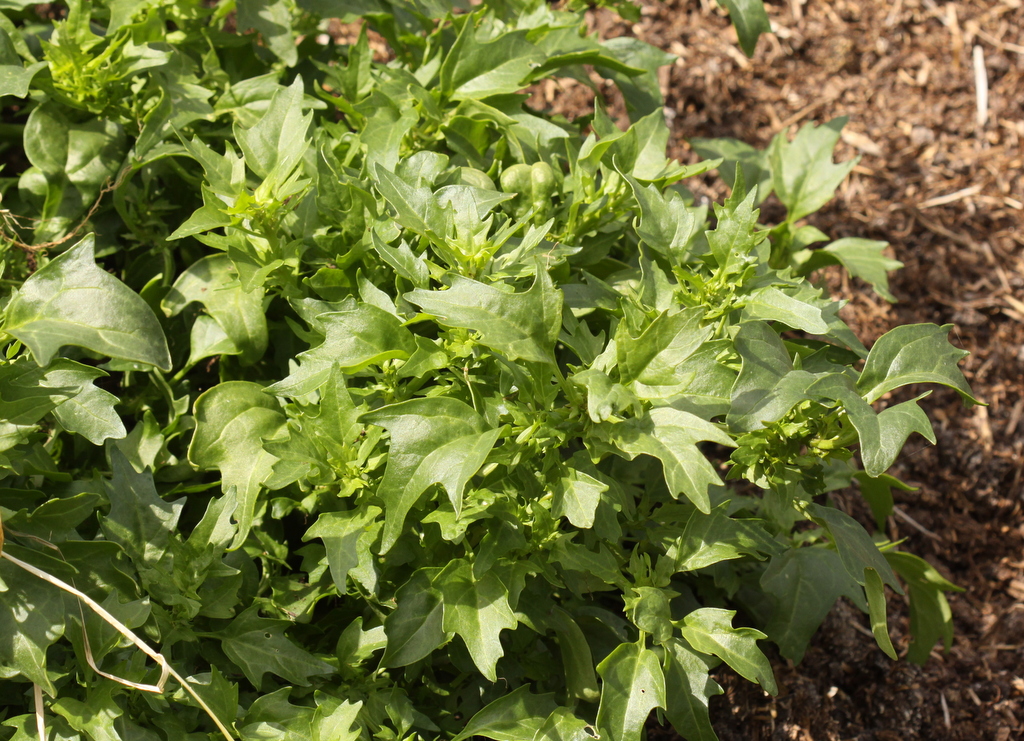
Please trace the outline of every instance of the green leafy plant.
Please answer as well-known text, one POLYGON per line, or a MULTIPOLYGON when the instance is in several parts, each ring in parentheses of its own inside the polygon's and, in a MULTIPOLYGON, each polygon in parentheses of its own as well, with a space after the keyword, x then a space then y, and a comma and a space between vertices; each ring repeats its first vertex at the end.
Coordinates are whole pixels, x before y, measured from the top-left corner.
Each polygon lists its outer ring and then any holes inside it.
MULTIPOLYGON (((670 160, 656 71, 672 57, 637 40, 588 37, 579 11, 519 0, 460 6, 426 0, 75 3, 51 26, 14 1, 0 23, 1 89, 28 162, 4 181, 3 356, 0 365, 0 668, 4 738, 239 739, 638 739, 652 712, 688 739, 714 739, 708 699, 722 691, 708 673, 721 663, 773 693, 777 686, 760 640, 795 662, 839 596, 866 611, 880 648, 895 658, 886 623, 885 586, 910 596, 912 661, 951 641, 950 585, 926 562, 867 530, 825 496, 856 481, 881 525, 900 481, 886 473, 912 433, 935 439, 918 397, 896 403, 890 393, 917 384, 947 385, 975 404, 944 326, 899 326, 865 349, 811 273, 837 263, 889 298, 882 244, 846 239, 812 250, 826 236, 801 221, 829 200, 851 165, 831 161, 841 120, 779 138, 763 153, 726 139, 694 143, 708 159, 689 166, 670 160), (592 83, 587 66, 617 85, 631 118, 621 129, 602 108, 571 122, 528 106, 527 86, 551 75, 592 83), (732 187, 725 204, 699 205, 681 181, 718 168, 732 187), (760 225, 757 205, 773 191, 787 210, 783 224, 760 225), (350 45, 323 34, 330 18, 362 22, 350 45)), ((759 2, 725 2, 748 54, 768 21, 759 2)))

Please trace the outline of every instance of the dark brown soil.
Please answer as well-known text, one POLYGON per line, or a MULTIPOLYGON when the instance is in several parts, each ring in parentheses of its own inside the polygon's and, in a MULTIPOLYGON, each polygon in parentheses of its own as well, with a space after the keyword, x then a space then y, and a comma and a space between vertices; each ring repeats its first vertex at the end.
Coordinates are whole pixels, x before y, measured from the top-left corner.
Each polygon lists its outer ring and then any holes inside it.
MULTIPOLYGON (((607 36, 631 33, 680 57, 662 78, 676 155, 690 160, 686 138, 732 136, 762 147, 781 129, 843 115, 850 117, 838 158, 863 157, 834 201, 809 221, 833 237, 862 236, 888 241, 906 268, 892 277, 899 303, 892 307, 855 281, 827 276, 837 294, 850 301, 844 316, 868 344, 894 325, 919 322, 953 323, 952 341, 972 353, 962 366, 975 391, 989 406, 965 409, 953 393, 935 393, 923 403, 935 422, 938 445, 912 441, 893 472, 921 489, 896 495, 898 511, 887 531, 967 591, 951 597, 957 637, 948 656, 937 650, 926 667, 888 660, 874 645, 864 616, 847 603, 837 605, 799 667, 774 660, 781 693, 775 698, 724 670, 717 674, 727 693, 711 702, 712 717, 722 741, 959 739, 1007 741, 1024 737, 1024 298, 1024 6, 1021 0, 778 0, 768 8, 777 35, 762 39, 752 61, 739 54, 729 22, 710 0, 680 0, 645 5, 641 22, 630 27, 599 13, 593 23, 607 36), (979 124, 974 57, 981 54, 990 92, 985 122, 979 124)), ((889 607, 894 643, 904 654, 909 640, 905 599, 891 594, 889 607)), ((571 116, 585 88, 538 91, 571 116)), ((840 498, 854 513, 861 507, 852 491, 840 498)))

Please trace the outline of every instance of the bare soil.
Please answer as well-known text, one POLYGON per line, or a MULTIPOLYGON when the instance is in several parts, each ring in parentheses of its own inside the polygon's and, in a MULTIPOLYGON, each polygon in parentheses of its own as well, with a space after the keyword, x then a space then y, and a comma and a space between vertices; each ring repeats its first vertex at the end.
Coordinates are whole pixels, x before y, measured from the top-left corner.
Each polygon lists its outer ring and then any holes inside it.
MULTIPOLYGON (((936 649, 926 667, 888 660, 873 644, 864 615, 846 603, 837 604, 799 667, 774 657, 780 695, 774 698, 724 670, 716 676, 727 693, 711 701, 712 717, 722 741, 794 740, 895 741, 908 739, 1009 740, 1024 738, 1024 248, 1024 3, 1020 0, 777 0, 769 8, 776 35, 762 38, 754 59, 742 57, 727 19, 711 0, 672 0, 644 5, 642 21, 631 26, 598 12, 591 20, 605 36, 632 34, 679 56, 662 78, 675 155, 693 161, 687 138, 732 136, 762 147, 782 128, 849 115, 838 158, 862 157, 834 201, 808 220, 834 238, 857 235, 887 241, 905 268, 892 277, 898 303, 890 306, 861 284, 833 274, 826 276, 837 295, 849 300, 843 315, 867 344, 897 324, 928 322, 954 325, 951 340, 972 354, 961 364, 978 397, 989 405, 966 409, 953 393, 937 392, 923 403, 935 422, 938 445, 912 440, 893 473, 920 489, 896 494, 897 511, 888 524, 889 537, 906 539, 905 548, 926 558, 965 591, 950 598, 957 636, 947 656, 936 649), (978 92, 980 78, 987 80, 988 104, 979 117, 978 92)), ((537 93, 570 116, 583 109, 588 90, 570 85, 537 93)), ((909 640, 905 599, 893 594, 888 601, 894 644, 905 653, 909 640)), ((856 491, 839 496, 839 503, 855 514, 866 514, 856 491)))

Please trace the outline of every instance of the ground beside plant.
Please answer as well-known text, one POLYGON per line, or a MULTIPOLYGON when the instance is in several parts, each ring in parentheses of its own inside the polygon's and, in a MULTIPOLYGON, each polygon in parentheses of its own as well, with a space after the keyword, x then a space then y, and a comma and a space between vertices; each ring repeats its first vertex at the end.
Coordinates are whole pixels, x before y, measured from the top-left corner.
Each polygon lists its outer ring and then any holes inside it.
MULTIPOLYGON (((889 532, 968 591, 950 597, 957 633, 953 651, 922 668, 885 658, 866 633, 866 617, 841 603, 828 619, 799 667, 774 660, 781 695, 774 699, 726 672, 718 676, 727 694, 712 700, 712 717, 722 741, 797 740, 1015 739, 1024 734, 1024 249, 1024 6, 1017 0, 936 3, 925 0, 811 0, 773 3, 768 10, 778 35, 762 39, 750 62, 739 56, 727 19, 694 0, 648 5, 642 21, 631 29, 594 19, 605 35, 631 32, 682 57, 663 80, 678 154, 685 150, 685 137, 732 136, 763 147, 780 128, 847 114, 850 119, 838 159, 857 153, 863 158, 834 201, 811 220, 834 238, 857 234, 889 242, 906 268, 892 276, 898 304, 890 306, 861 284, 833 281, 850 302, 843 314, 867 344, 895 325, 914 322, 956 323, 953 341, 972 353, 962 366, 975 392, 991 406, 965 410, 953 392, 940 391, 929 400, 939 441, 935 447, 911 444, 893 472, 921 489, 895 495, 901 515, 890 519, 889 532), (977 44, 983 53, 989 88, 988 123, 978 129, 972 50, 977 44)), ((904 599, 890 594, 890 612, 898 650, 907 646, 904 599)), ((869 516, 856 495, 841 499, 866 523, 869 516)))

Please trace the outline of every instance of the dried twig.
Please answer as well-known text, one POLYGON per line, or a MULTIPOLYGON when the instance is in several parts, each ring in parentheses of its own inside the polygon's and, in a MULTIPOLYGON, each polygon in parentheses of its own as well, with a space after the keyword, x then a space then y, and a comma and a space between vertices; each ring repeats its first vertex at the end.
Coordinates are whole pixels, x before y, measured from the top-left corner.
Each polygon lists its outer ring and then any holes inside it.
POLYGON ((131 166, 124 166, 112 184, 108 177, 103 186, 85 216, 75 228, 59 239, 39 244, 28 244, 17 238, 14 227, 23 226, 24 221, 38 222, 38 219, 28 219, 12 213, 6 209, 0 209, 0 237, 12 245, 30 253, 34 253, 46 249, 59 246, 76 237, 86 226, 99 207, 105 195, 117 189, 131 170, 131 166))
POLYGON ((935 197, 922 202, 918 206, 919 209, 926 209, 955 202, 962 199, 978 194, 981 190, 981 185, 973 185, 955 192, 941 196, 935 197))
POLYGON ((926 536, 938 541, 942 541, 941 536, 926 528, 918 522, 898 506, 894 506, 893 509, 894 514, 908 524, 913 527, 926 536))
MULTIPOLYGON (((33 575, 74 596, 89 606, 91 610, 160 666, 162 671, 160 681, 155 685, 141 685, 99 671, 92 660, 91 651, 87 650, 87 661, 93 669, 109 679, 143 691, 162 693, 168 676, 173 677, 210 717, 227 740, 234 741, 231 733, 209 706, 184 678, 174 670, 164 656, 150 647, 130 629, 89 596, 58 578, 38 568, 11 555, 5 551, 0 551, 0 556, 33 575)), ((40 721, 42 703, 40 694, 36 707, 37 727, 40 721)))

